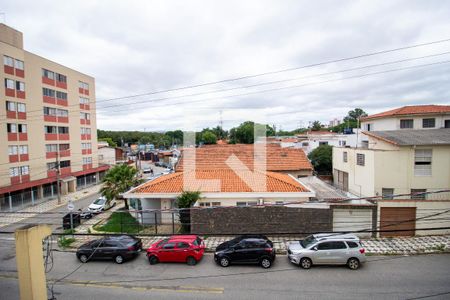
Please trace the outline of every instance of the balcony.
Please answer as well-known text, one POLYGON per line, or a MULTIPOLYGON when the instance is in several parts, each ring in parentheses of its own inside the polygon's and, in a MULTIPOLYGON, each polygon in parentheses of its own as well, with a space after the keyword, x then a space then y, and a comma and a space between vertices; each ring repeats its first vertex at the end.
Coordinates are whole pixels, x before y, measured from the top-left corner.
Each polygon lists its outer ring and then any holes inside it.
POLYGON ((46 133, 45 136, 45 140, 51 141, 56 140, 58 139, 58 135, 55 133, 46 133))
POLYGON ((67 89, 67 83, 65 82, 56 81, 56 87, 64 89, 67 89))
POLYGON ((46 152, 46 158, 49 159, 56 158, 57 152, 46 152))
POLYGON ((6 116, 8 117, 6 118, 16 119, 17 116, 15 111, 9 111, 8 109, 6 116))
POLYGON ((63 167, 65 168, 60 168, 60 175, 62 176, 66 176, 71 174, 71 167, 63 167))
POLYGON ((28 136, 27 133, 20 133, 18 135, 19 137, 19 141, 26 141, 28 140, 28 136))
POLYGON ((70 135, 68 134, 59 134, 58 137, 59 140, 70 140, 70 135))
POLYGON ((47 173, 47 177, 51 178, 52 177, 56 177, 57 173, 57 170, 51 169, 53 170, 48 170, 47 173))
POLYGON ((59 153, 60 157, 67 157, 71 155, 70 150, 61 150, 59 153))
POLYGON ((25 99, 26 97, 26 95, 25 91, 18 91, 20 90, 16 91, 16 97, 18 98, 25 99))
POLYGON ((21 162, 26 161, 30 160, 29 159, 29 154, 20 154, 20 160, 21 162))
POLYGON ((44 94, 43 98, 43 102, 51 104, 56 104, 56 99, 54 97, 46 96, 44 94))
POLYGON ((7 134, 8 136, 8 141, 16 141, 18 140, 18 136, 17 133, 9 133, 7 134))
POLYGON ((15 75, 18 77, 24 78, 25 77, 25 73, 24 70, 19 69, 15 69, 15 75))
POLYGON ((56 116, 48 115, 44 115, 44 121, 49 122, 55 122, 57 121, 57 117, 56 116))
POLYGON ((20 184, 21 180, 20 181, 20 176, 12 176, 14 177, 10 177, 10 179, 11 185, 18 184, 20 184))
POLYGON ((92 154, 92 149, 82 149, 82 155, 92 154))
POLYGON ((18 112, 17 114, 17 118, 23 120, 25 120, 27 115, 26 116, 26 112, 18 112))
POLYGON ((10 163, 14 163, 19 161, 19 155, 9 155, 9 161, 10 163))
POLYGON ((54 86, 55 84, 55 80, 53 79, 51 79, 47 77, 43 76, 42 79, 42 83, 49 85, 50 85, 54 86))
POLYGON ((56 101, 57 99, 57 103, 55 104, 62 106, 68 106, 68 101, 67 99, 63 99, 57 98, 56 101))
POLYGON ((86 124, 86 120, 84 119, 80 119, 80 124, 85 125, 86 124))
POLYGON ((5 88, 5 95, 9 97, 15 97, 15 89, 5 88))
POLYGON ((21 178, 21 182, 24 183, 29 182, 30 180, 30 175, 28 174, 24 175, 22 175, 21 178))
POLYGON ((12 75, 14 75, 14 67, 9 66, 5 65, 4 66, 4 73, 12 75))
POLYGON ((67 117, 58 117, 57 120, 57 122, 62 123, 69 123, 69 118, 67 117))
POLYGON ((92 169, 92 164, 87 164, 83 165, 83 171, 86 170, 92 169))
POLYGON ((91 123, 90 119, 87 119, 85 123, 86 125, 90 125, 91 123))

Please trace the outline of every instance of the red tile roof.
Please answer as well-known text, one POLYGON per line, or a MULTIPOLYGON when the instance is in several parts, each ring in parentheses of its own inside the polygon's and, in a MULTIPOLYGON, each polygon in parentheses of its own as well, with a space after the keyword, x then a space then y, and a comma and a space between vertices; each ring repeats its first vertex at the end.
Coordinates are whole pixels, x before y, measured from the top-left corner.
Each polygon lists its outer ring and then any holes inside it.
POLYGON ((436 114, 450 113, 450 105, 417 105, 415 106, 406 106, 376 114, 370 115, 366 117, 362 117, 360 121, 365 121, 375 119, 387 117, 403 116, 408 115, 436 114))
POLYGON ((138 194, 141 193, 180 193, 186 190, 193 190, 203 192, 218 192, 228 193, 255 192, 310 192, 303 185, 289 175, 275 172, 255 172, 258 176, 246 175, 247 180, 245 181, 231 170, 217 169, 215 170, 202 170, 192 171, 187 174, 180 172, 169 174, 148 182, 135 189, 132 193, 138 194), (195 179, 212 180, 220 180, 219 188, 196 181, 195 179), (260 188, 255 187, 251 188, 246 182, 254 182, 257 180, 265 180, 266 184, 266 188, 260 185, 260 188))
MULTIPOLYGON (((248 168, 252 170, 253 168, 254 150, 254 144, 228 144, 226 145, 210 145, 197 148, 195 150, 196 159, 195 164, 196 170, 213 169, 231 169, 226 163, 226 160, 233 154, 248 168)), ((278 144, 266 144, 266 167, 268 171, 288 171, 311 170, 313 169, 310 162, 302 149, 294 148, 283 148, 278 144)), ((176 167, 176 172, 183 171, 184 157, 182 155, 180 160, 176 167)), ((192 151, 195 149, 185 149, 182 151, 192 151)))

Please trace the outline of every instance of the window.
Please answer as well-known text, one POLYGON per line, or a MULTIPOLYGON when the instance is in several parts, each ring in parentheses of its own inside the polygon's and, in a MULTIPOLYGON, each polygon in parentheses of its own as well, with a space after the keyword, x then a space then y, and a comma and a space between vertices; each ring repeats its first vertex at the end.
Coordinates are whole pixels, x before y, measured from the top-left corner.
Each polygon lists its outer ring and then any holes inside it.
POLYGON ((20 174, 23 175, 28 175, 29 173, 29 166, 21 166, 20 169, 20 174))
POLYGON ((26 104, 22 103, 17 103, 17 111, 20 112, 26 112, 26 104))
POLYGON ((8 154, 11 155, 17 155, 18 153, 18 146, 8 146, 8 154))
POLYGON ((56 73, 56 79, 57 81, 66 83, 67 81, 67 77, 61 74, 56 73))
POLYGON ((27 133, 27 125, 25 124, 18 124, 18 132, 21 133, 27 133))
POLYGON ((54 72, 44 69, 42 69, 42 76, 54 80, 55 78, 54 72))
POLYGON ((20 60, 16 59, 15 60, 15 68, 20 70, 24 70, 24 62, 20 60))
POLYGON ((343 162, 348 162, 348 155, 347 151, 344 151, 343 154, 343 162))
POLYGON ((415 152, 415 159, 414 172, 415 176, 431 176, 432 174, 432 150, 430 149, 416 149, 415 152))
POLYGON ((319 146, 326 145, 328 145, 328 142, 326 141, 324 142, 319 142, 319 146))
POLYGON ((365 155, 360 153, 357 153, 357 165, 364 166, 365 164, 365 155))
POLYGON ((89 99, 88 98, 80 97, 79 96, 80 104, 89 104, 89 99))
POLYGON ((79 81, 79 88, 86 89, 84 90, 89 90, 89 86, 88 84, 81 81, 79 81))
POLYGON ((58 117, 68 117, 68 111, 66 110, 61 109, 57 109, 56 113, 58 117))
POLYGON ((47 144, 46 147, 46 151, 47 153, 52 152, 57 152, 57 144, 47 144))
POLYGON ((303 141, 302 146, 305 147, 309 146, 309 143, 308 142, 304 142, 303 141))
POLYGON ((435 118, 426 118, 428 119, 423 119, 423 128, 434 128, 435 126, 435 118))
POLYGON ((83 160, 83 165, 90 164, 92 163, 92 158, 90 157, 84 157, 83 160))
POLYGON ((17 126, 16 124, 8 123, 7 126, 7 132, 10 133, 17 133, 17 126))
POLYGON ((58 91, 56 91, 56 96, 58 99, 67 100, 67 93, 58 91))
POLYGON ((4 65, 6 65, 12 67, 14 66, 14 62, 13 58, 8 56, 4 56, 4 65))
POLYGON ((69 127, 58 127, 58 133, 61 134, 68 134, 69 132, 69 127))
POLYGON ((426 189, 411 189, 411 199, 418 200, 425 200, 426 198, 426 194, 420 194, 426 192, 426 189))
POLYGON ((164 249, 174 249, 175 245, 175 243, 168 243, 164 245, 163 248, 164 249))
POLYGON ((16 109, 16 103, 14 102, 6 101, 6 110, 9 111, 14 111, 15 113, 16 109))
POLYGON ((220 206, 221 204, 221 202, 212 202, 212 206, 220 206))
POLYGON ((60 166, 61 168, 70 167, 70 160, 65 160, 67 161, 62 161, 60 162, 60 166))
POLYGON ((69 150, 70 146, 70 144, 60 144, 59 147, 59 151, 64 151, 69 150))
POLYGON ((58 111, 54 108, 48 107, 44 107, 43 110, 44 111, 44 115, 56 116, 56 112, 58 111))
POLYGON ((346 242, 350 249, 351 248, 357 248, 358 246, 359 245, 355 242, 347 241, 346 242))
POLYGON ((43 88, 43 95, 46 96, 54 98, 55 96, 55 91, 51 89, 45 88, 43 88))
POLYGON ((331 248, 331 242, 322 242, 324 243, 320 243, 317 247, 318 250, 330 250, 331 248))
POLYGON ((26 145, 20 145, 19 148, 19 154, 28 154, 28 146, 26 145))
POLYGON ((400 128, 403 129, 412 129, 413 127, 413 119, 402 119, 404 120, 400 120, 400 128))
POLYGON ((346 141, 340 140, 339 142, 339 146, 346 146, 346 141))
POLYGON ((450 128, 450 120, 445 120, 444 123, 444 128, 450 128))
POLYGON ((177 248, 183 249, 185 248, 189 248, 189 244, 184 242, 180 242, 177 244, 177 248))
POLYGON ((57 132, 57 127, 55 126, 44 126, 45 133, 48 134, 56 134, 57 132))
POLYGON ((16 90, 24 92, 22 91, 25 91, 25 84, 24 82, 16 81, 16 90))
POLYGON ((199 205, 201 207, 208 207, 212 204, 209 202, 200 202, 199 205))
POLYGON ((394 189, 392 188, 382 188, 382 199, 392 200, 393 198, 394 193, 394 189))
POLYGON ((318 250, 331 250, 342 249, 346 249, 347 247, 345 243, 341 241, 335 241, 331 242, 325 242, 318 245, 318 250))
POLYGON ((8 89, 14 89, 14 80, 9 79, 5 78, 5 87, 8 89))
POLYGON ((47 163, 47 169, 50 170, 55 170, 57 167, 56 162, 49 162, 51 163, 47 163))
POLYGON ((365 130, 368 131, 373 131, 373 125, 369 123, 370 124, 365 124, 365 130))
POLYGON ((20 171, 19 167, 14 167, 9 169, 10 171, 10 177, 15 177, 20 175, 20 171))

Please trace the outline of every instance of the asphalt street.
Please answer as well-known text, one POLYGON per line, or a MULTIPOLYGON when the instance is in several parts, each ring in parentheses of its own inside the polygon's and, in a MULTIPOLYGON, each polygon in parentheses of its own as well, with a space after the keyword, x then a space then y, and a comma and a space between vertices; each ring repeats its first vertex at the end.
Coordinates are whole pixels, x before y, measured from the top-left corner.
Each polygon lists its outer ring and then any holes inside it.
MULTIPOLYGON (((107 261, 98 261, 81 264, 76 258, 74 253, 66 252, 54 252, 54 267, 47 275, 47 279, 51 281, 61 278, 76 270, 73 274, 53 286, 56 299, 140 299, 144 298, 161 299, 450 299, 450 254, 421 255, 417 256, 369 256, 369 261, 361 269, 354 271, 339 266, 326 266, 314 267, 310 270, 303 270, 289 263, 286 256, 279 255, 273 267, 267 271, 257 266, 231 266, 225 269, 216 265, 211 254, 206 254, 202 261, 194 267, 183 264, 167 264, 150 265, 143 253, 135 259, 120 265, 107 261)), ((1 235, 0 240, 0 299, 19 299, 15 255, 14 242, 11 235, 1 235)))
MULTIPOLYGON (((60 207, 47 211, 46 213, 37 215, 12 224, 1 228, 1 232, 13 232, 17 229, 27 224, 50 224, 54 232, 62 230, 62 218, 64 215, 64 213, 68 213, 67 207, 60 207)), ((94 200, 100 196, 100 194, 95 194, 83 198, 73 202, 75 206, 75 211, 79 209, 86 209, 94 200)))

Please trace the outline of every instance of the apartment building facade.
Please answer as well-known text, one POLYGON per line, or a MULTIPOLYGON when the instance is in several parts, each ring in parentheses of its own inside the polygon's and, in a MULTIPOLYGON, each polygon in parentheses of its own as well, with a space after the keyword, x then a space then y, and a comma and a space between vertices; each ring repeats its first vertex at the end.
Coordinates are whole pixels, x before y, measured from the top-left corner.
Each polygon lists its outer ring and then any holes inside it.
POLYGON ((9 211, 57 197, 57 172, 59 171, 61 193, 66 194, 98 181, 107 167, 98 165, 95 107, 95 82, 94 78, 24 50, 22 33, 1 23, 0 26, 0 54, 3 64, 0 73, 4 83, 0 89, 1 100, 0 111, 1 119, 0 142, 0 210, 9 211))

